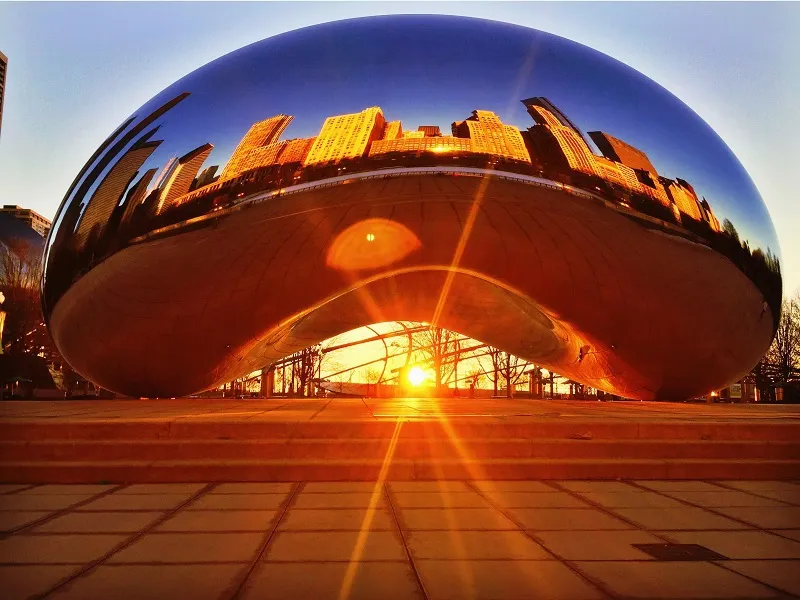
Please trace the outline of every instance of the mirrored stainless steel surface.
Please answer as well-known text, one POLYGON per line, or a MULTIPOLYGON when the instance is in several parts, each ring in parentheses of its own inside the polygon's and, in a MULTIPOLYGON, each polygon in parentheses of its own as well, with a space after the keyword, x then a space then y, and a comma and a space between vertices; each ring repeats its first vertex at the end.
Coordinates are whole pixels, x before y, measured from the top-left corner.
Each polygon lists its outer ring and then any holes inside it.
POLYGON ((357 326, 389 320, 429 321, 502 348, 587 385, 630 398, 686 398, 725 385, 746 373, 769 345, 779 316, 781 281, 778 243, 765 206, 747 173, 716 133, 674 95, 626 65, 579 44, 531 29, 473 19, 435 16, 394 16, 336 22, 278 35, 224 56, 181 79, 134 112, 92 155, 66 194, 48 239, 42 288, 46 318, 57 347, 76 370, 110 390, 137 396, 174 396, 199 391, 270 364, 296 350, 357 326))

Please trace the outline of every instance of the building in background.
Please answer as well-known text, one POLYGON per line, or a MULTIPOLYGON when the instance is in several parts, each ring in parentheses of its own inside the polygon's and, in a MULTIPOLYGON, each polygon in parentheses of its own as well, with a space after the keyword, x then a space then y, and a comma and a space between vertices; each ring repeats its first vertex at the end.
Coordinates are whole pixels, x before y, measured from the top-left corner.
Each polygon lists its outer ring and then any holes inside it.
POLYGON ((26 209, 16 205, 4 205, 0 210, 0 214, 6 214, 22 221, 43 237, 46 237, 51 227, 51 221, 42 216, 30 209, 26 209))
POLYGON ((0 133, 2 130, 2 119, 5 90, 7 74, 7 68, 8 60, 6 56, 0 51, 0 133))

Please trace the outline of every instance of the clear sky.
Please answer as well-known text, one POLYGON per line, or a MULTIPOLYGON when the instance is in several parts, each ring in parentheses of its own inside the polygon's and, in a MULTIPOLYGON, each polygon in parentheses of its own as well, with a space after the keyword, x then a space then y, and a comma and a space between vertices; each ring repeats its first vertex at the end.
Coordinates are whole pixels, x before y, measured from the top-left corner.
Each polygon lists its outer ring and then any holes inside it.
POLYGON ((0 3, 0 50, 10 57, 6 101, 0 147, 0 203, 25 205, 51 218, 73 178, 101 141, 135 109, 183 75, 221 55, 268 36, 315 23, 360 16, 411 12, 454 14, 490 18, 532 27, 572 39, 608 54, 641 71, 680 97, 720 134, 752 176, 771 213, 781 244, 786 294, 800 287, 800 218, 794 176, 800 157, 797 145, 800 121, 796 103, 800 95, 800 5, 790 3, 746 4, 709 3, 347 3, 162 3, 158 4, 94 3, 0 3))

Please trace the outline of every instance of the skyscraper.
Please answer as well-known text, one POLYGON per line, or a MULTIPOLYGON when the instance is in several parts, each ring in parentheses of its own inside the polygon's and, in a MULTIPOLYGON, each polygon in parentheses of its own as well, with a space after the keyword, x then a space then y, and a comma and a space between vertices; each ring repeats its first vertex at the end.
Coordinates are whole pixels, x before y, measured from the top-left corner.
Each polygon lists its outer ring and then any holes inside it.
POLYGON ((429 137, 421 136, 419 137, 403 137, 391 140, 377 140, 372 143, 369 150, 369 156, 374 157, 397 152, 422 152, 445 153, 468 153, 473 152, 473 139, 450 136, 429 137))
POLYGON ((313 137, 309 138, 301 138, 289 140, 278 158, 278 163, 283 164, 302 163, 305 159, 311 148, 316 138, 313 137))
POLYGON ((552 106, 546 99, 534 98, 523 101, 529 113, 537 124, 530 129, 531 139, 538 148, 543 162, 557 166, 565 166, 573 170, 592 175, 599 173, 595 157, 585 140, 573 126, 564 124, 569 121, 559 112, 560 118, 543 105, 546 103, 552 106))
POLYGON ((5 90, 7 71, 8 58, 0 51, 0 131, 2 131, 2 118, 5 90))
POLYGON ((292 120, 292 116, 280 114, 253 124, 238 144, 221 174, 220 179, 225 180, 234 178, 245 171, 241 162, 246 162, 250 153, 255 149, 269 145, 277 141, 283 132, 292 120))
MULTIPOLYGON (((498 116, 493 111, 475 110, 471 117, 463 121, 452 123, 452 134, 457 137, 468 137, 472 140, 474 152, 491 154, 530 163, 531 159, 519 129, 510 125, 503 124, 498 116)), ((419 132, 424 134, 424 130, 419 132)))
POLYGON ((219 165, 214 165, 206 168, 202 170, 195 180, 193 184, 193 189, 197 189, 214 182, 216 179, 216 174, 219 168, 219 165))
POLYGON ((403 132, 402 125, 401 121, 397 120, 398 121, 391 121, 386 123, 383 134, 381 138, 383 140, 392 140, 403 137, 403 132))
POLYGON ((562 126, 570 129, 582 139, 584 143, 588 144, 586 137, 580 129, 571 121, 567 115, 563 112, 546 97, 533 97, 521 101, 526 107, 533 118, 539 122, 536 115, 530 110, 534 107, 538 107, 544 109, 547 113, 548 117, 551 121, 545 124, 553 126, 562 126))
POLYGON ((304 162, 305 165, 333 163, 346 159, 358 158, 364 156, 371 142, 380 138, 384 130, 385 120, 380 107, 372 106, 358 113, 333 116, 326 119, 304 162))
POLYGON ((94 228, 97 227, 101 234, 104 230, 113 212, 119 203, 123 194, 135 177, 139 169, 161 143, 161 141, 148 141, 149 134, 146 134, 117 161, 97 187, 90 199, 80 219, 75 234, 80 246, 84 246, 94 228))
POLYGON ((172 206, 179 197, 187 193, 191 185, 203 164, 213 149, 213 144, 206 143, 179 158, 176 166, 164 184, 156 213, 160 214, 172 206))
POLYGON ((142 203, 150 183, 158 170, 157 168, 151 168, 132 186, 127 195, 121 219, 121 223, 126 223, 131 219, 136 208, 142 203))
POLYGON ((426 137, 441 137, 442 135, 439 126, 427 125, 423 125, 418 127, 418 131, 422 131, 426 137))
POLYGON ((713 212, 709 204, 704 197, 701 202, 701 205, 705 214, 706 220, 713 231, 717 232, 721 232, 721 227, 719 221, 713 212))
POLYGON ((683 214, 687 215, 696 220, 703 220, 704 215, 699 201, 693 187, 684 180, 680 179, 674 181, 661 179, 669 197, 683 214))
POLYGON ((236 171, 228 169, 228 176, 235 177, 245 172, 262 167, 273 165, 278 163, 278 158, 286 148, 289 142, 287 141, 279 141, 265 146, 255 147, 237 157, 236 171))
POLYGON ((657 175, 657 171, 649 159, 646 153, 609 134, 599 131, 593 131, 588 133, 603 155, 612 160, 623 164, 635 169, 639 169, 648 171, 657 175))

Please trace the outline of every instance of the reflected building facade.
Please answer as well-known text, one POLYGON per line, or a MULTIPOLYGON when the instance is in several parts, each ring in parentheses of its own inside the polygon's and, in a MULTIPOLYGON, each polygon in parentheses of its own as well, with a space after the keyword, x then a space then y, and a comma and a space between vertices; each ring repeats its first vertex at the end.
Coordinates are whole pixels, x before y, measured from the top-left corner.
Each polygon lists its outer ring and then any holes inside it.
POLYGON ((0 133, 2 130, 2 120, 6 83, 8 59, 2 52, 0 52, 0 133))
POLYGON ((779 314, 781 283, 777 243, 769 217, 750 179, 716 134, 689 109, 652 82, 613 59, 538 31, 471 19, 440 17, 385 17, 335 23, 269 39, 210 64, 165 90, 121 125, 91 157, 67 193, 48 241, 43 286, 44 310, 56 344, 75 369, 109 389, 135 395, 175 395, 198 391, 269 364, 304 346, 364 324, 391 319, 432 322, 492 344, 593 387, 635 399, 676 398, 699 394, 739 378, 769 345, 779 314), (460 68, 489 61, 479 90, 455 78, 460 68), (88 348, 80 326, 89 319, 92 331, 109 331, 105 351, 88 348), (240 90, 223 85, 230 73, 248 71, 253 81, 240 90), (543 49, 534 78, 524 58, 532 43, 543 49), (372 53, 380 48, 381 66, 353 59, 350 52, 372 53), (253 65, 281 64, 289 54, 297 59, 291 73, 253 65), (459 39, 482 39, 456 58, 451 50, 459 39), (320 67, 315 54, 323 46, 333 62, 320 67), (585 99, 603 96, 603 106, 585 99), (127 344, 113 341, 114 330, 127 344))

